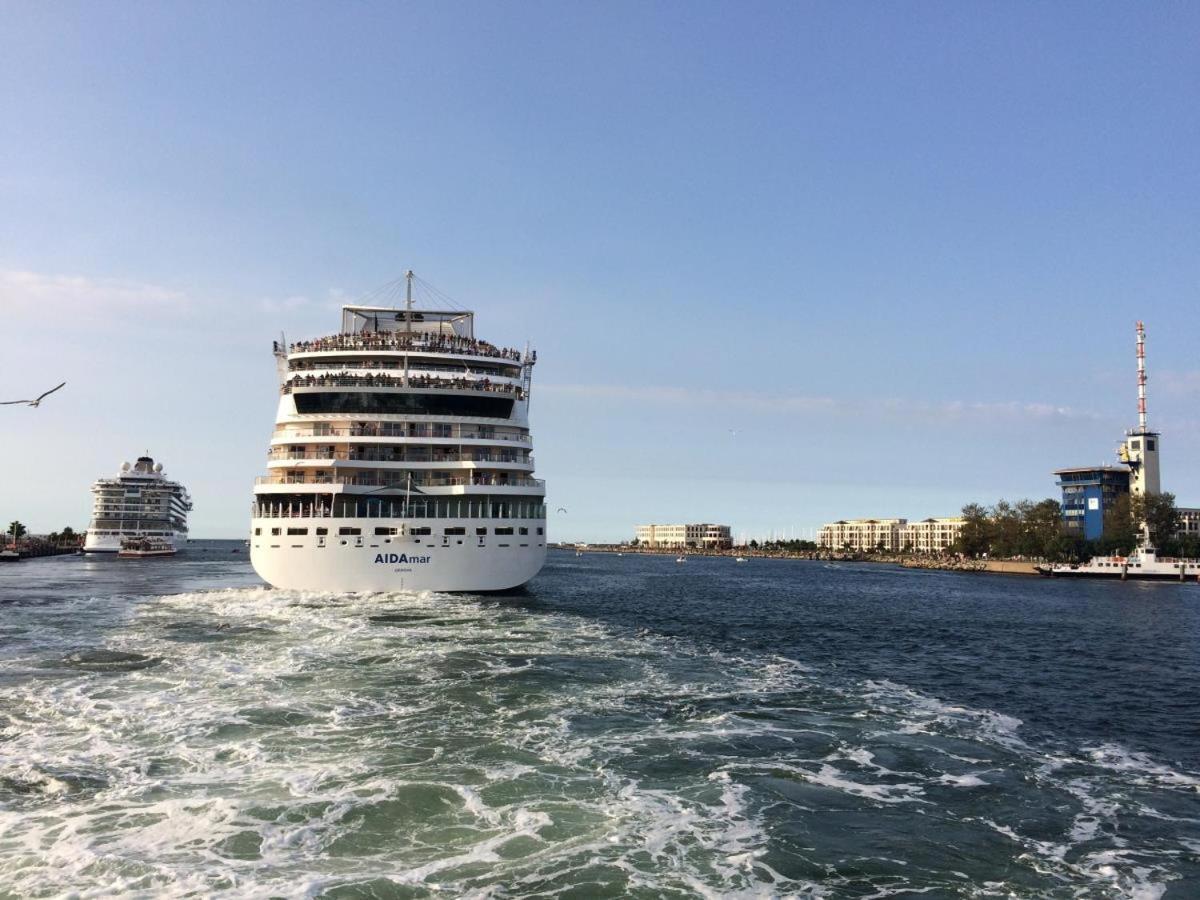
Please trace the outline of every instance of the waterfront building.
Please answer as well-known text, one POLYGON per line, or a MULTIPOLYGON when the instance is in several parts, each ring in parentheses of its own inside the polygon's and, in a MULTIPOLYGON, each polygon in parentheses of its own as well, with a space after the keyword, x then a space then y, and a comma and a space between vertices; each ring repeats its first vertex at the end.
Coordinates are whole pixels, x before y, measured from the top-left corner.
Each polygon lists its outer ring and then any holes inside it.
POLYGON ((943 553, 952 548, 960 536, 965 520, 962 516, 955 517, 929 518, 903 526, 901 530, 901 548, 924 553, 943 553))
POLYGON ((903 546, 901 531, 908 522, 904 518, 887 518, 885 519, 864 519, 842 520, 824 525, 819 533, 818 544, 823 548, 833 550, 872 551, 880 549, 891 552, 900 550, 903 546))
POLYGON ((677 548, 692 547, 710 549, 725 549, 732 546, 732 537, 731 526, 707 523, 695 523, 693 524, 657 524, 637 525, 636 530, 636 537, 639 544, 653 548, 660 547, 670 547, 677 548))
POLYGON ((948 551, 959 538, 965 521, 961 516, 933 518, 912 522, 901 518, 879 518, 842 520, 822 526, 817 543, 822 549, 866 552, 881 550, 892 552, 906 551, 928 553, 942 553, 948 551))
POLYGON ((1105 512, 1122 496, 1130 493, 1130 471, 1121 468, 1108 466, 1096 466, 1060 469, 1054 473, 1058 478, 1057 484, 1061 489, 1061 507, 1064 526, 1070 534, 1090 540, 1100 538, 1103 533, 1105 512))
POLYGON ((1200 538, 1200 508, 1177 508, 1180 515, 1180 526, 1177 532, 1177 537, 1195 537, 1200 538))

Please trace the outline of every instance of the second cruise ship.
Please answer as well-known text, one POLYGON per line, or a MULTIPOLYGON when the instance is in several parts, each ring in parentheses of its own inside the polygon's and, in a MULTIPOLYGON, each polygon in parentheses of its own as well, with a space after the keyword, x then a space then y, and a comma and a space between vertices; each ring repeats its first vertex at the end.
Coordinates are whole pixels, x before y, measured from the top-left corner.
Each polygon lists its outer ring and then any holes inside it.
POLYGON ((92 516, 88 526, 83 550, 87 553, 119 553, 127 542, 150 541, 174 554, 178 544, 185 541, 188 533, 187 516, 192 508, 191 499, 183 485, 167 479, 162 465, 149 456, 141 456, 132 465, 125 461, 116 477, 96 480, 92 488, 94 496, 92 516))
POLYGON ((499 348, 475 337, 473 312, 413 308, 413 273, 406 273, 405 307, 344 306, 339 334, 275 347, 281 393, 265 476, 256 480, 251 526, 251 560, 258 574, 274 587, 328 591, 495 591, 520 586, 540 571, 546 556, 545 487, 533 474, 534 466, 528 416, 532 373, 537 353, 499 348))

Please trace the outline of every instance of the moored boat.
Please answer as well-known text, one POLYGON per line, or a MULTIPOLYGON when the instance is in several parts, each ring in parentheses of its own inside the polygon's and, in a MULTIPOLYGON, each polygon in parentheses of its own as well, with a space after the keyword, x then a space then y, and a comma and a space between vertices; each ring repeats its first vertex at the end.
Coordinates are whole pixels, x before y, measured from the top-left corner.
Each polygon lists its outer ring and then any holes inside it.
POLYGON ((161 537, 130 537, 122 540, 120 548, 117 552, 118 558, 134 558, 174 556, 177 551, 173 543, 165 538, 161 537))
POLYGON ((1083 563, 1069 563, 1045 565, 1036 567, 1040 574, 1050 577, 1074 577, 1157 580, 1200 581, 1200 559, 1159 557, 1154 547, 1146 545, 1135 550, 1127 556, 1118 555, 1094 557, 1083 563))

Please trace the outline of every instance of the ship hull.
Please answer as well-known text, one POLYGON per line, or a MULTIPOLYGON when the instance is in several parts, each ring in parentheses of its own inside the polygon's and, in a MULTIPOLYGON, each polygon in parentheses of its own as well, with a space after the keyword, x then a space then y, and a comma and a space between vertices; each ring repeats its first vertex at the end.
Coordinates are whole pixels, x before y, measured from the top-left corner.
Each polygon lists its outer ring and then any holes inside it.
POLYGON ((495 536, 493 527, 511 524, 500 520, 469 520, 438 519, 433 535, 414 537, 407 532, 413 527, 430 527, 430 519, 297 519, 262 518, 252 520, 251 563, 260 577, 275 588, 345 593, 378 592, 474 592, 507 590, 521 586, 534 577, 545 563, 545 536, 534 533, 543 521, 512 521, 513 536, 495 536), (439 533, 446 527, 463 527, 466 535, 445 536, 439 533), (487 522, 489 535, 481 538, 474 534, 481 522, 487 522), (357 528, 367 534, 338 534, 342 528, 357 528), (372 533, 377 529, 398 531, 390 537, 372 533), (317 537, 316 528, 325 528, 330 534, 317 537), (530 535, 519 535, 520 527, 528 528, 530 535), (272 529, 280 529, 281 535, 271 535, 272 529), (288 535, 289 530, 309 533, 288 535))

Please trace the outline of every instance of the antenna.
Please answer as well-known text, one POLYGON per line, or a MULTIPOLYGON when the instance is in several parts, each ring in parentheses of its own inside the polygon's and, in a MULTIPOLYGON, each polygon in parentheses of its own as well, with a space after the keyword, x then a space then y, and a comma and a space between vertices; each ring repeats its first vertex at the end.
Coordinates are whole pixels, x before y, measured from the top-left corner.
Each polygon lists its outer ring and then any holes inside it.
POLYGON ((1136 326, 1136 345, 1137 365, 1139 433, 1147 433, 1146 385, 1145 358, 1145 330, 1143 321, 1137 321, 1136 326))
POLYGON ((414 277, 414 272, 410 269, 405 272, 406 286, 406 334, 403 379, 403 384, 406 389, 409 385, 409 360, 408 351, 411 347, 412 339, 412 281, 414 277))

